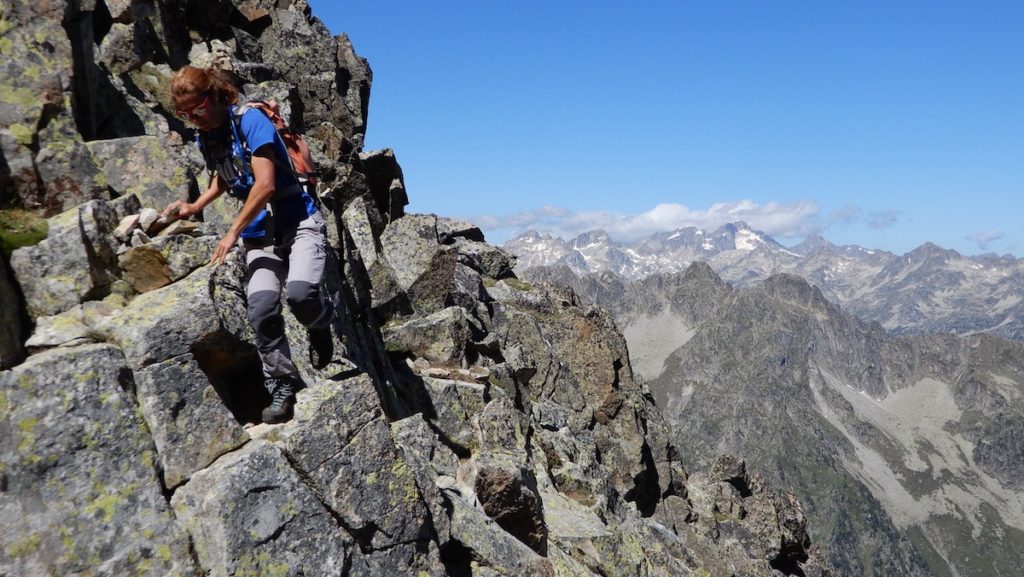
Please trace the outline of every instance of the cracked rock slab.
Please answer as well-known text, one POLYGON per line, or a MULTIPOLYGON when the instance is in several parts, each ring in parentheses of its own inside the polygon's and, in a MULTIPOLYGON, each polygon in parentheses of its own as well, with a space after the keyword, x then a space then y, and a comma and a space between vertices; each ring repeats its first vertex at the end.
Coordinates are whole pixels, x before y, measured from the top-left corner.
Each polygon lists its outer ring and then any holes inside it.
POLYGON ((165 482, 168 487, 175 487, 189 478, 194 472, 207 466, 219 456, 237 448, 250 439, 235 419, 191 355, 179 357, 148 366, 137 373, 137 394, 142 412, 153 435, 163 469, 165 482))
POLYGON ((202 568, 211 577, 224 577, 238 575, 259 575, 323 577, 342 575, 351 560, 353 542, 309 488, 305 486, 280 450, 266 441, 252 441, 238 451, 225 455, 208 468, 198 472, 172 497, 172 506, 191 536, 202 568))
POLYGON ((184 531, 176 524, 164 498, 157 475, 153 444, 131 394, 133 383, 123 354, 108 344, 93 344, 39 353, 11 371, 0 372, 0 527, 0 575, 93 575, 99 577, 134 575, 154 577, 195 575, 184 531))
POLYGON ((23 292, 29 314, 33 317, 52 315, 65 311, 101 292, 113 282, 118 272, 116 260, 116 249, 111 235, 119 221, 113 205, 101 200, 94 200, 48 219, 49 235, 37 245, 17 249, 12 254, 10 264, 23 292))
POLYGON ((310 481, 322 500, 329 506, 364 547, 377 550, 430 539, 431 525, 428 509, 417 487, 415 471, 399 450, 392 437, 373 384, 368 375, 364 374, 338 383, 330 382, 315 385, 299 393, 295 419, 275 432, 268 433, 267 438, 274 438, 284 449, 293 463, 310 481))

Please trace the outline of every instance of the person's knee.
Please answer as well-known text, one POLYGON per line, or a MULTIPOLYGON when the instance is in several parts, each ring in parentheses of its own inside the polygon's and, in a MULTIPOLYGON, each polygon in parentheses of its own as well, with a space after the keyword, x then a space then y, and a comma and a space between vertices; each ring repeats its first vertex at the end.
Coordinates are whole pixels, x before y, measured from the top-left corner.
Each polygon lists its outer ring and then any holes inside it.
POLYGON ((301 281, 292 281, 287 284, 287 302, 296 318, 303 324, 308 325, 318 320, 323 313, 324 307, 318 284, 301 281))
POLYGON ((292 307, 310 302, 319 303, 319 288, 317 284, 301 281, 292 281, 287 284, 287 302, 292 307))

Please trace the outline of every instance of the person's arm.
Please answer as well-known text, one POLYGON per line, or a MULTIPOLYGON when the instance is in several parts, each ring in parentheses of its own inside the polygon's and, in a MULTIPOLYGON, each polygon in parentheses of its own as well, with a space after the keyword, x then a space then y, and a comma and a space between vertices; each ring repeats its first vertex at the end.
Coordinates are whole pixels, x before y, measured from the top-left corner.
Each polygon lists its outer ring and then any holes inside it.
POLYGON ((226 185, 216 172, 214 173, 209 186, 194 202, 189 202, 182 200, 178 200, 171 203, 161 212, 160 216, 172 218, 176 220, 186 218, 199 213, 214 200, 224 193, 227 189, 226 185))
POLYGON ((237 242, 241 233, 259 214, 265 207, 275 192, 275 169, 272 146, 268 144, 262 146, 252 154, 251 165, 255 181, 241 210, 227 233, 218 244, 211 257, 211 262, 220 264, 237 242))

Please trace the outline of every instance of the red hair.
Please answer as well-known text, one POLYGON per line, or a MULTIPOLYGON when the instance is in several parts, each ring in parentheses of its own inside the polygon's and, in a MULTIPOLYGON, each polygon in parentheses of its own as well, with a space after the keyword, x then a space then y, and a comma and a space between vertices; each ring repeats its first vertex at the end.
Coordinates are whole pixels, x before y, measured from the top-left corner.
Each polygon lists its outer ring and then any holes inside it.
POLYGON ((185 66, 176 72, 171 82, 171 96, 175 106, 194 95, 207 93, 216 101, 222 104, 237 104, 239 92, 235 84, 225 72, 215 69, 206 69, 189 66, 185 66))

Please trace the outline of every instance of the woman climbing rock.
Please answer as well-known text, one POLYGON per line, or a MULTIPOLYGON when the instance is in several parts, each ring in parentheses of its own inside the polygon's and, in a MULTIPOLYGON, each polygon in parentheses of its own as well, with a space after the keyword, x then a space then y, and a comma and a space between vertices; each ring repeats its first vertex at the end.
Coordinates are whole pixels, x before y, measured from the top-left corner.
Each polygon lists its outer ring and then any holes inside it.
POLYGON ((283 286, 287 292, 287 303, 294 316, 309 329, 310 359, 314 368, 324 368, 334 355, 330 327, 333 309, 319 288, 326 262, 326 227, 310 193, 292 167, 284 141, 271 121, 259 108, 239 105, 239 92, 233 82, 221 71, 186 66, 176 73, 171 84, 171 96, 178 116, 198 128, 197 140, 212 176, 208 187, 194 202, 176 201, 164 208, 163 217, 184 218, 197 214, 225 192, 243 201, 241 210, 211 255, 211 262, 220 264, 234 247, 240 244, 245 254, 249 319, 255 331, 266 386, 273 400, 262 412, 263 422, 273 423, 291 419, 297 390, 303 386, 285 335, 280 299, 283 286))

